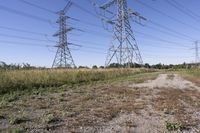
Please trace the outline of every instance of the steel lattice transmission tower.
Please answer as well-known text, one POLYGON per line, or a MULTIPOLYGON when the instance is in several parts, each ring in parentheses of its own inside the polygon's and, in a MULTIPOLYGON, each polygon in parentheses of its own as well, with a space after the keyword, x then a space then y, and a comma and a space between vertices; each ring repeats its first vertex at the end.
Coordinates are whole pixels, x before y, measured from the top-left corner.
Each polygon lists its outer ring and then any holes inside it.
POLYGON ((107 56, 105 64, 107 66, 111 64, 111 62, 116 62, 121 65, 128 64, 126 65, 133 64, 134 61, 140 64, 143 64, 142 58, 140 52, 135 38, 131 26, 130 22, 130 18, 137 17, 140 19, 146 20, 145 18, 139 15, 139 13, 135 12, 134 12, 130 9, 128 9, 127 2, 126 0, 109 0, 108 2, 98 7, 102 10, 111 14, 116 14, 111 11, 108 10, 108 8, 112 6, 112 5, 117 6, 117 13, 114 20, 108 20, 108 17, 104 17, 103 20, 106 20, 106 22, 113 25, 113 40, 112 40, 110 48, 108 50, 107 56))
POLYGON ((199 52, 198 41, 195 41, 195 63, 198 64, 200 60, 199 57, 199 52))
POLYGON ((66 68, 75 67, 75 64, 70 51, 69 47, 68 47, 70 43, 68 42, 67 37, 67 33, 73 29, 72 27, 68 27, 65 21, 71 17, 66 16, 65 14, 67 10, 71 7, 72 3, 73 2, 69 1, 63 10, 62 10, 58 12, 59 16, 59 20, 58 18, 57 22, 59 25, 59 31, 55 34, 52 36, 60 38, 59 39, 58 45, 54 46, 58 48, 56 54, 56 55, 53 62, 52 68, 57 67, 61 67, 66 68))

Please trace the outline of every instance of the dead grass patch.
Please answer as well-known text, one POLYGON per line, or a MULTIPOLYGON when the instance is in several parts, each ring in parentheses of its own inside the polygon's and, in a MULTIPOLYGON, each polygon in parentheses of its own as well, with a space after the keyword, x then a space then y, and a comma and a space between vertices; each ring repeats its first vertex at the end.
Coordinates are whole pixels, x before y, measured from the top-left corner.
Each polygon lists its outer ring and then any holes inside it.
POLYGON ((154 106, 156 110, 164 112, 166 114, 173 115, 174 117, 178 122, 179 123, 185 127, 195 127, 200 123, 200 119, 198 118, 193 117, 195 112, 199 110, 200 110, 200 94, 198 91, 194 90, 182 90, 178 89, 164 88, 158 93, 158 97, 154 100, 154 106), (188 112, 189 110, 190 112, 190 113, 188 112))
POLYGON ((168 74, 167 76, 167 80, 173 80, 175 76, 174 74, 168 74))
POLYGON ((145 90, 131 90, 131 89, 126 87, 127 86, 113 86, 108 88, 100 87, 95 89, 95 91, 88 92, 87 95, 85 96, 80 96, 77 100, 76 98, 76 103, 72 102, 70 103, 77 105, 75 106, 68 104, 68 108, 69 106, 72 112, 76 113, 76 115, 72 115, 67 117, 66 119, 68 120, 68 124, 70 124, 69 128, 72 127, 87 126, 91 126, 100 125, 109 121, 110 121, 115 118, 120 114, 126 112, 134 112, 138 113, 140 109, 141 110, 145 108, 146 104, 145 102, 141 100, 142 101, 137 102, 136 99, 139 98, 141 93, 145 93, 145 90), (93 97, 85 99, 85 97, 88 97, 88 93, 90 94, 91 93, 93 97))
MULTIPOLYGON (((80 85, 71 87, 67 87, 63 91, 57 92, 48 92, 36 93, 31 95, 20 97, 17 101, 13 102, 14 106, 4 106, 1 111, 10 113, 17 114, 19 109, 21 110, 25 110, 27 117, 32 121, 29 121, 30 126, 20 124, 17 126, 26 128, 27 132, 31 132, 33 129, 37 129, 42 132, 48 129, 54 130, 65 128, 69 129, 69 131, 75 127, 89 126, 91 127, 103 125, 108 122, 117 117, 122 113, 131 112, 135 112, 139 114, 140 110, 143 110, 146 106, 145 100, 139 98, 143 95, 152 95, 147 89, 134 89, 128 87, 129 82, 143 82, 146 80, 153 79, 159 74, 155 74, 149 74, 151 76, 147 76, 148 74, 141 74, 130 77, 126 77, 128 81, 123 81, 126 79, 122 79, 118 81, 110 81, 107 83, 103 82, 97 84, 91 83, 93 84, 80 85), (54 125, 58 125, 57 124, 62 126, 54 128, 53 124, 54 125), (61 122, 59 118, 63 118, 61 122), (135 99, 140 99, 139 102, 135 99)), ((6 126, 10 127, 13 125, 8 125, 6 126)))

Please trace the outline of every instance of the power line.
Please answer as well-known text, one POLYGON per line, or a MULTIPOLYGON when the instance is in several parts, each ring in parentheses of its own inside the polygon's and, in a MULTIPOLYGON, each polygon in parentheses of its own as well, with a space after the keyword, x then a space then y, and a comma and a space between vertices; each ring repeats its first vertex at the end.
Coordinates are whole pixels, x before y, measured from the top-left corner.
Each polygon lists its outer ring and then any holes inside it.
POLYGON ((96 27, 101 28, 103 27, 100 25, 95 24, 90 22, 78 19, 71 19, 74 20, 77 22, 79 22, 83 24, 96 27))
POLYGON ((105 55, 108 53, 104 53, 99 51, 87 50, 82 51, 84 50, 78 52, 90 53, 99 54, 103 55, 101 54, 105 55))
POLYGON ((42 7, 38 5, 32 3, 25 0, 17 0, 23 3, 34 7, 48 12, 54 14, 55 14, 57 13, 47 8, 42 7))
MULTIPOLYGON (((53 14, 56 14, 56 12, 43 7, 37 5, 32 3, 25 0, 18 0, 21 2, 29 5, 40 9, 43 10, 44 10, 53 14)), ((99 27, 101 26, 90 22, 89 22, 82 20, 74 18, 69 17, 71 18, 71 19, 84 24, 97 27, 99 27)), ((93 14, 91 15, 95 16, 93 15, 97 16, 88 10, 82 7, 76 3, 73 2, 74 5, 83 11, 89 14, 93 14)))
POLYGON ((20 29, 14 28, 4 26, 0 26, 0 29, 3 29, 8 30, 21 32, 33 34, 38 35, 46 35, 48 34, 36 32, 20 29))
MULTIPOLYGON (((102 44, 90 41, 79 40, 75 39, 70 39, 70 41, 73 41, 81 43, 86 43, 88 46, 88 44, 92 44, 94 45, 90 45, 90 46, 94 46, 95 43, 95 45, 102 46, 102 44)), ((99 47, 97 48, 101 48, 103 47, 99 47)))
MULTIPOLYGON (((163 33, 165 33, 169 35, 169 32, 174 33, 172 34, 176 34, 174 35, 170 34, 170 35, 174 37, 175 36, 177 36, 179 39, 181 35, 182 36, 186 38, 190 39, 190 41, 191 41, 195 40, 191 37, 185 34, 181 33, 178 32, 171 29, 167 27, 157 23, 151 20, 149 22, 154 25, 166 30, 168 31, 170 32, 161 31, 161 30, 157 29, 156 30, 160 31, 163 33)), ((91 25, 92 24, 90 23, 86 22, 82 22, 88 25, 91 25)), ((93 25, 93 23, 92 25, 97 27, 102 27, 98 25, 93 25)), ((89 32, 91 33, 88 32, 89 34, 93 34, 95 32, 89 32)), ((154 28, 150 26, 146 26, 148 27, 152 29, 154 28)), ((92 13, 90 11, 87 10, 87 14, 89 12, 92 13)), ((80 19, 79 22, 81 22, 80 19)), ((79 5, 78 7, 80 7, 79 5)), ((85 30, 87 31, 89 30, 85 30)))
MULTIPOLYGON (((32 3, 25 0, 18 0, 23 3, 37 8, 48 12, 54 14, 56 14, 56 12, 48 9, 40 6, 32 3)), ((102 27, 99 25, 97 25, 93 23, 78 19, 71 18, 71 19, 84 24, 88 25, 92 26, 90 25, 97 27, 102 27)), ((78 3, 73 2, 74 6, 75 6, 85 12, 93 16, 97 17, 97 16, 88 10, 77 4, 78 3)))
POLYGON ((161 45, 162 44, 157 45, 149 44, 149 43, 146 45, 142 45, 145 46, 153 47, 157 48, 161 48, 173 50, 181 49, 182 50, 187 50, 188 52, 188 48, 179 46, 178 47, 170 46, 163 46, 163 44, 161 45))
POLYGON ((19 45, 30 46, 34 46, 47 47, 47 45, 37 44, 30 43, 20 42, 12 41, 8 41, 0 40, 0 44, 5 43, 15 45, 19 45))
MULTIPOLYGON (((177 59, 183 58, 181 59, 189 58, 193 58, 193 56, 181 56, 177 57, 176 55, 173 56, 169 55, 161 56, 157 54, 147 54, 143 53, 145 59, 146 58, 153 58, 151 57, 159 58, 157 57, 164 58, 170 58, 168 57, 173 58, 179 58, 177 59)), ((92 50, 82 50, 78 52, 90 53, 99 54, 107 55, 105 54, 108 54, 100 51, 98 51, 94 50, 96 51, 92 50)))
MULTIPOLYGON (((171 46, 167 45, 166 47, 166 45, 164 46, 159 43, 159 45, 153 45, 156 43, 149 43, 149 40, 147 45, 143 45, 143 46, 147 46, 159 48, 175 49, 181 49, 188 50, 188 47, 184 46, 177 45, 179 46, 177 47, 173 46, 175 45, 171 46)), ((70 39, 70 41, 74 41, 79 43, 83 43, 88 44, 86 45, 93 44, 89 46, 94 46, 99 45, 97 46, 102 46, 102 43, 92 42, 94 41, 89 41, 74 39, 70 39)), ((103 47, 96 47, 97 49, 100 48, 100 49, 103 47)), ((158 42, 162 42, 164 41, 160 41, 158 42)), ((84 46, 85 45, 81 46, 84 47, 84 46)))
MULTIPOLYGON (((12 35, 6 34, 1 34, 0 32, 0 36, 11 37, 12 38, 16 38, 28 40, 40 41, 51 42, 55 42, 57 41, 50 40, 46 40, 31 38, 25 37, 12 35)), ((148 34, 137 31, 135 32, 143 35, 145 34, 145 36, 149 36, 155 39, 155 38, 159 40, 160 41, 169 43, 174 44, 180 44, 176 42, 171 42, 170 40, 170 42, 167 40, 162 39, 151 35, 148 35, 148 34)), ((85 41, 74 39, 69 39, 73 41, 78 41, 84 43, 90 43, 98 45, 102 46, 101 45, 103 44, 99 43, 98 43, 90 41, 85 41)), ((27 31, 25 32, 31 33, 33 32, 27 31)), ((93 34, 97 32, 95 32, 90 33, 93 34)), ((39 33, 34 33, 37 34, 39 33)), ((20 30, 21 32, 21 29, 20 30)))
MULTIPOLYGON (((4 43, 15 44, 20 45, 33 46, 43 46, 44 47, 45 46, 46 47, 51 45, 45 45, 32 43, 20 42, 14 41, 10 41, 0 40, 0 43, 4 43)), ((100 49, 104 50, 105 49, 97 47, 89 46, 79 46, 82 48, 96 49, 100 49)), ((53 45, 52 44, 52 46, 53 46, 53 45)))
POLYGON ((146 36, 148 36, 155 39, 166 43, 173 44, 181 45, 187 47, 187 46, 180 43, 167 40, 161 38, 151 35, 144 33, 143 33, 139 31, 135 31, 136 33, 146 36))
POLYGON ((161 15, 163 15, 174 21, 186 26, 192 28, 194 30, 198 31, 199 33, 200 28, 194 26, 186 23, 176 18, 171 16, 166 13, 159 10, 155 8, 154 8, 151 6, 145 3, 140 0, 135 0, 136 2, 154 11, 155 12, 156 12, 161 15))
MULTIPOLYGON (((176 44, 181 45, 186 48, 188 48, 188 46, 182 44, 177 42, 167 40, 157 37, 156 37, 152 35, 147 34, 139 31, 134 31, 139 34, 140 34, 154 38, 154 40, 157 39, 159 41, 168 43, 172 44, 176 44)), ((98 31, 87 31, 90 29, 86 29, 82 32, 88 33, 86 34, 97 35, 95 34, 102 35, 97 37, 104 37, 102 38, 106 37, 106 38, 110 35, 104 35, 106 34, 98 31)), ((95 43, 90 41, 84 41, 87 43, 93 43, 99 45, 99 43, 95 43)), ((150 26, 148 27, 151 27, 152 29, 156 29, 150 26)), ((164 32, 162 30, 159 31, 164 32)), ((172 33, 171 36, 173 36, 172 33)), ((72 39, 71 39, 72 41, 74 40, 72 39)), ((78 40, 79 41, 81 42, 82 41, 78 40)))
POLYGON ((176 1, 177 0, 172 0, 174 3, 175 4, 178 6, 179 6, 185 9, 186 11, 187 9, 187 12, 194 16, 198 18, 200 18, 200 16, 197 14, 193 12, 193 11, 186 7, 182 4, 176 1))
POLYGON ((157 55, 153 55, 149 54, 151 55, 147 54, 143 54, 146 55, 143 57, 148 58, 159 58, 157 57, 162 58, 178 58, 180 61, 180 59, 193 58, 193 56, 175 56, 177 55, 171 56, 163 56, 157 55))
MULTIPOLYGON (((47 47, 47 45, 36 44, 28 43, 20 42, 8 41, 4 41, 0 40, 1 43, 6 43, 14 45, 18 45, 31 46, 47 47)), ((84 46, 81 48, 89 49, 87 48, 92 49, 94 50, 86 50, 80 49, 82 50, 78 52, 87 52, 88 54, 88 52, 92 53, 103 54, 107 54, 100 51, 95 51, 100 49, 96 47, 92 47, 84 46)), ((161 57, 159 55, 152 55, 154 56, 158 56, 161 57)), ((142 53, 145 55, 146 55, 148 54, 144 54, 147 52, 142 53)))
POLYGON ((12 13, 26 17, 34 19, 40 21, 49 23, 50 21, 50 20, 40 17, 33 15, 20 11, 6 7, 7 6, 0 5, 0 10, 2 10, 12 13))
MULTIPOLYGON (((47 45, 38 44, 28 43, 20 42, 10 41, 6 41, 0 40, 0 46, 2 42, 3 43, 7 43, 13 45, 17 45, 30 46, 45 47, 49 46, 47 45)), ((100 49, 96 47, 92 47, 84 46, 80 48, 82 48, 89 49, 87 48, 92 49, 94 50, 91 51, 90 49, 90 52, 95 52, 96 53, 97 52, 102 54, 106 54, 107 53, 103 53, 100 51, 95 51, 100 49)), ((79 52, 88 52, 88 50, 82 50, 79 52)), ((146 55, 145 53, 147 52, 142 53, 146 55)), ((104 50, 103 48, 102 50, 104 50)))
POLYGON ((198 19, 192 15, 187 11, 186 11, 178 6, 176 4, 178 3, 173 3, 174 1, 173 2, 168 0, 166 0, 167 3, 182 13, 188 16, 198 22, 200 21, 200 19, 198 19))
MULTIPOLYGON (((179 39, 180 37, 179 36, 184 36, 182 37, 189 38, 191 42, 192 39, 192 41, 195 39, 185 34, 177 32, 178 31, 174 31, 174 30, 162 25, 155 22, 151 20, 149 22, 154 25, 163 29, 167 30, 168 32, 167 32, 157 29, 159 31, 167 33, 165 34, 170 34, 168 33, 170 32, 174 34, 176 34, 175 36, 177 36, 179 39)), ((153 29, 154 28, 150 26, 146 26, 148 27, 153 29)), ((174 38, 174 35, 173 36, 171 33, 171 37, 172 35, 174 38)), ((92 34, 94 33, 93 31, 92 34)), ((87 12, 89 12, 88 10, 87 12)))
MULTIPOLYGON (((105 33, 98 31, 92 30, 85 28, 83 30, 83 27, 82 30, 78 30, 87 34, 94 35, 92 36, 101 35, 97 37, 106 38, 109 36, 111 35, 109 35, 106 33, 105 33), (107 34, 107 35, 106 36, 106 34, 107 34)), ((81 28, 77 27, 75 28, 81 29, 81 28)))
MULTIPOLYGON (((95 17, 99 19, 103 19, 101 18, 97 15, 89 10, 74 2, 72 2, 74 6, 88 14, 95 17)), ((99 25, 89 22, 83 20, 75 19, 82 23, 88 25, 96 27, 100 28, 98 27, 103 28, 101 27, 103 26, 99 25)), ((66 1, 67 0, 65 0, 65 1, 66 1)))
MULTIPOLYGON (((146 28, 147 28, 158 31, 167 35, 169 35, 173 37, 176 36, 178 38, 183 39, 184 38, 185 40, 189 40, 184 37, 178 36, 180 35, 170 33, 170 32, 165 31, 158 28, 157 28, 147 25, 146 28)), ((191 41, 190 39, 189 41, 191 41)))
POLYGON ((15 38, 27 40, 37 41, 46 42, 55 42, 57 41, 50 40, 46 40, 33 38, 25 37, 13 35, 4 34, 0 33, 0 37, 1 36, 12 38, 15 38))
MULTIPOLYGON (((182 33, 180 33, 171 29, 167 27, 157 23, 153 21, 150 21, 152 24, 156 26, 166 30, 169 31, 169 32, 165 32, 165 31, 157 29, 155 30, 162 31, 160 32, 165 33, 169 35, 169 33, 170 32, 174 34, 176 34, 175 37, 176 35, 179 39, 180 37, 179 36, 184 36, 182 37, 189 38, 191 40, 193 40, 193 38, 189 36, 182 33)), ((153 27, 149 26, 146 27, 153 29, 153 27)), ((171 34, 170 35, 174 37, 175 36, 171 34)), ((95 32, 90 32, 92 34, 95 32)), ((87 29, 86 31, 88 31, 87 29)))
MULTIPOLYGON (((143 35, 145 34, 145 36, 148 36, 158 40, 162 42, 173 44, 183 45, 182 46, 182 47, 187 48, 189 47, 187 46, 177 42, 167 40, 157 37, 144 33, 137 31, 136 32, 143 35)), ((99 31, 95 31, 89 32, 88 30, 90 29, 85 29, 84 33, 85 32, 89 34, 95 35, 96 34, 102 35, 106 37, 110 35, 105 35, 105 33, 100 33, 99 31)), ((99 43, 95 43, 90 41, 84 41, 87 43, 93 43, 99 45, 99 43)), ((150 26, 147 26, 153 29, 156 29, 150 26)), ((161 30, 159 31, 163 32, 165 31, 161 30)), ((80 40, 77 41, 81 42, 80 40)), ((172 33, 171 35, 173 36, 172 33)), ((74 40, 76 41, 78 40, 74 40)))
MULTIPOLYGON (((0 44, 5 43, 15 45, 15 44, 19 45, 30 46, 37 46, 46 47, 51 45, 34 44, 32 43, 20 42, 12 41, 8 41, 0 40, 0 44)), ((98 50, 100 49, 104 50, 104 49, 96 47, 90 46, 79 46, 82 48, 86 48, 98 50)), ((53 45, 52 46, 53 48, 53 45)))
POLYGON ((169 31, 178 35, 180 35, 188 38, 192 40, 193 40, 195 39, 185 34, 181 33, 178 32, 163 25, 151 20, 148 20, 148 22, 150 22, 152 24, 161 28, 169 31))
MULTIPOLYGON (((73 1, 73 3, 72 1, 73 5, 83 11, 92 16, 99 18, 95 13, 93 13, 90 11, 84 8, 78 4, 73 1)), ((64 0, 66 1, 68 0, 64 0)))

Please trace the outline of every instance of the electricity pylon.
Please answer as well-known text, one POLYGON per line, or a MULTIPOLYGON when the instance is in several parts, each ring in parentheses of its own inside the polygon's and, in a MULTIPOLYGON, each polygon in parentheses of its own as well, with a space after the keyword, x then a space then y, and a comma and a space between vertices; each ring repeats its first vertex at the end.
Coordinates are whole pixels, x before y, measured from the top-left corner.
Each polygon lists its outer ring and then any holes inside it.
POLYGON ((68 47, 70 43, 68 42, 67 37, 67 33, 74 29, 72 27, 68 27, 65 21, 71 17, 66 16, 65 14, 70 7, 71 7, 72 3, 73 2, 69 1, 63 10, 62 10, 58 12, 59 18, 57 21, 57 22, 59 25, 59 31, 55 34, 52 36, 60 38, 59 39, 58 45, 54 46, 58 48, 56 54, 56 55, 53 62, 52 68, 57 67, 67 68, 71 68, 75 67, 74 61, 71 54, 69 47, 68 47))
POLYGON ((200 60, 199 59, 199 52, 198 41, 195 41, 195 63, 198 64, 200 60))
MULTIPOLYGON (((105 14, 106 13, 100 14, 103 18, 102 20, 106 20, 106 22, 113 25, 113 40, 112 40, 110 48, 108 50, 107 56, 105 64, 106 66, 110 65, 112 61, 117 62, 117 63, 122 65, 126 64, 128 65, 133 64, 135 58, 135 62, 140 63, 138 64, 143 64, 142 58, 140 52, 130 24, 130 18, 137 17, 138 17, 140 21, 141 19, 146 20, 144 17, 140 16, 140 14, 136 12, 134 12, 130 9, 128 9, 127 2, 126 0, 109 0, 108 2, 98 7, 102 10, 110 14, 116 14, 114 21, 105 16, 105 14), (117 6, 117 13, 114 13, 108 9, 112 6, 117 6)), ((93 4, 96 5, 96 3, 93 4)))

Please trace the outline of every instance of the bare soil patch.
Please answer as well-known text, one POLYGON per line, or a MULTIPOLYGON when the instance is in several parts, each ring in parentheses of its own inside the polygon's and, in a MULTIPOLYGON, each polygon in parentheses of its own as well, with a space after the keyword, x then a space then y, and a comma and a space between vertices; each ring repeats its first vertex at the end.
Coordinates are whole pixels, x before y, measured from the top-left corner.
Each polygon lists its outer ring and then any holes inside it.
POLYGON ((138 84, 134 84, 130 86, 141 88, 147 87, 150 88, 169 88, 186 89, 195 89, 200 90, 200 87, 197 86, 192 82, 184 79, 180 76, 176 74, 160 74, 157 79, 153 80, 149 80, 143 83, 138 84))

